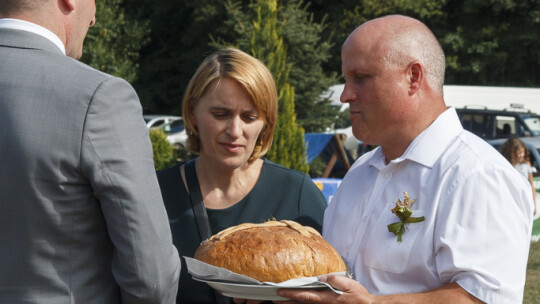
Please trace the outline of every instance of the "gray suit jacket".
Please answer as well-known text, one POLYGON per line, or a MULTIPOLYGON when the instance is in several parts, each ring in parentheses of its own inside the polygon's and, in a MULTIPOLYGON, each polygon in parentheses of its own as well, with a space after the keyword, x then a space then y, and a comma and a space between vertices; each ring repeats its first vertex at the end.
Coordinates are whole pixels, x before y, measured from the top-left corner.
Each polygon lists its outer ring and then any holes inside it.
POLYGON ((97 303, 174 303, 176 294, 180 267, 178 253, 174 247, 153 164, 152 151, 139 100, 134 90, 126 81, 101 72, 63 55, 53 43, 38 35, 18 30, 0 29, 0 303, 97 303))

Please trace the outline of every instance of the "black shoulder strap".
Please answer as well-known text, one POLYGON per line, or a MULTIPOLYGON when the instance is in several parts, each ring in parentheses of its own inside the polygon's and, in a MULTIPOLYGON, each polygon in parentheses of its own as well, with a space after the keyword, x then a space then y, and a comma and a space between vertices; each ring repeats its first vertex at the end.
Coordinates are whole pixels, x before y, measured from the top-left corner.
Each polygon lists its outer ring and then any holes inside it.
MULTIPOLYGON (((208 217, 201 193, 195 168, 195 159, 185 162, 185 168, 186 180, 188 187, 190 199, 194 213, 201 240, 201 242, 211 237, 212 235, 208 217)), ((222 295, 215 290, 214 291, 215 298, 217 304, 232 304, 232 300, 222 295)))
POLYGON ((185 163, 186 180, 188 187, 190 199, 195 217, 201 241, 203 241, 211 237, 212 234, 206 210, 202 197, 195 168, 195 160, 193 159, 185 163))

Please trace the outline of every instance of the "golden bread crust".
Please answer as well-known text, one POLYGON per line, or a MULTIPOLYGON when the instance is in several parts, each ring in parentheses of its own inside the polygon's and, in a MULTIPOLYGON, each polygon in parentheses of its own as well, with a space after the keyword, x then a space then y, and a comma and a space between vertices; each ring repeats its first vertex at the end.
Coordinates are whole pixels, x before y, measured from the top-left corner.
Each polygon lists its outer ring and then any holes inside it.
POLYGON ((276 283, 296 278, 316 276, 336 272, 341 272, 346 270, 344 262, 332 246, 320 236, 318 232, 310 227, 303 226, 293 221, 271 221, 261 224, 244 224, 231 227, 219 233, 203 243, 196 251, 194 257, 199 260, 212 265, 228 269, 234 272, 248 276, 258 280, 276 283))

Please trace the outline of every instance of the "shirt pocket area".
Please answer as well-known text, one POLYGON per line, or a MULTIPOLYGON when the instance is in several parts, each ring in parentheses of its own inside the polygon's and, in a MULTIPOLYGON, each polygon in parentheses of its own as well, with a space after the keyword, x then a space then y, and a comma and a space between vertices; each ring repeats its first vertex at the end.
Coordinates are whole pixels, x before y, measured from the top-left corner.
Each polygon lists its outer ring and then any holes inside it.
MULTIPOLYGON (((371 268, 393 273, 400 273, 404 271, 409 263, 413 246, 416 242, 421 230, 424 225, 425 221, 414 223, 410 223, 406 224, 405 230, 402 236, 402 242, 398 242, 397 235, 388 231, 387 225, 397 222, 400 222, 399 218, 391 212, 391 208, 395 207, 395 203, 389 203, 385 208, 382 215, 372 227, 362 250, 362 254, 365 265, 371 268)), ((412 217, 418 217, 425 216, 425 210, 413 210, 412 217)))

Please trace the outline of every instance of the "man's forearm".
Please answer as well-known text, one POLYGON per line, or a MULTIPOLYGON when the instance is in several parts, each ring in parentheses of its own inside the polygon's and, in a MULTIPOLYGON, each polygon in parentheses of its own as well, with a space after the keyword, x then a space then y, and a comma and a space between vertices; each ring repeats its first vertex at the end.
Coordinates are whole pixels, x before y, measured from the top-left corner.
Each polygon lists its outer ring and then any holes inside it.
POLYGON ((465 304, 470 303, 484 303, 473 296, 456 283, 449 283, 438 288, 431 290, 419 293, 401 294, 387 295, 373 296, 373 304, 401 304, 399 303, 407 304, 414 303, 419 304, 424 303, 428 304, 447 303, 461 303, 465 304))

